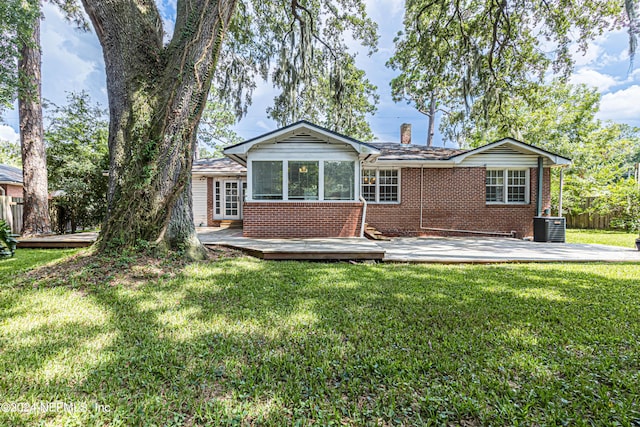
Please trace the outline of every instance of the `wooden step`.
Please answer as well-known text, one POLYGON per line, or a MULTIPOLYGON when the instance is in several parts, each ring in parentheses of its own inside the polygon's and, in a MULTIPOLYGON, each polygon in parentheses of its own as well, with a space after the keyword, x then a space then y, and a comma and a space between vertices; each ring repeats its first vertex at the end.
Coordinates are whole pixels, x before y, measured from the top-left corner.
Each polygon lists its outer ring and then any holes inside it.
POLYGON ((391 239, 385 236, 379 231, 374 227, 369 225, 365 223, 364 236, 371 240, 382 240, 387 241, 391 239))
POLYGON ((214 222, 214 226, 222 228, 242 228, 243 224, 243 220, 217 220, 215 221, 214 222))

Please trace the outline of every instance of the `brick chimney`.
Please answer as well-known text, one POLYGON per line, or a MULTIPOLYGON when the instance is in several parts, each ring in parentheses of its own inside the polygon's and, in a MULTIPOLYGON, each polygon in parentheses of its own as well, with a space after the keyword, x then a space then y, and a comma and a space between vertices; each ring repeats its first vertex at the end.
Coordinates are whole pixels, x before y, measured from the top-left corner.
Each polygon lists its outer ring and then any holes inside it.
POLYGON ((404 122, 401 126, 400 131, 400 140, 402 144, 411 144, 411 124, 405 123, 404 122))

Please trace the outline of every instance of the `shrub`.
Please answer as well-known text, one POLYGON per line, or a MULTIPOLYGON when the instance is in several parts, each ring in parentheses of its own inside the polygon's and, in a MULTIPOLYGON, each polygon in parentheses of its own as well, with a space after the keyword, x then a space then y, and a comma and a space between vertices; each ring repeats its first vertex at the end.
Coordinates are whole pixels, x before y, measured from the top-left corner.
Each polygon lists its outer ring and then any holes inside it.
POLYGON ((0 220, 0 258, 12 257, 14 255, 18 241, 12 236, 11 229, 5 220, 0 220))

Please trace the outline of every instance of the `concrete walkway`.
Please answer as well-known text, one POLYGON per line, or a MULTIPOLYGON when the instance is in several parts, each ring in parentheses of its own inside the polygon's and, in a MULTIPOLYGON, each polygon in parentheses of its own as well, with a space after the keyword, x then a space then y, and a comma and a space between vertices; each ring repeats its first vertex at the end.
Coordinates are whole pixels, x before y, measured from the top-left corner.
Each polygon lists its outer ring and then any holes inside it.
MULTIPOLYGON (((205 245, 220 245, 240 249, 252 255, 267 259, 315 259, 319 260, 372 259, 387 262, 431 263, 497 263, 520 262, 640 262, 640 251, 634 250, 632 241, 628 248, 590 244, 541 243, 505 238, 395 238, 389 241, 375 241, 359 238, 312 239, 253 239, 242 237, 242 229, 210 228, 197 228, 198 236, 205 245)), ((18 247, 70 247, 89 246, 95 239, 98 233, 80 233, 76 234, 54 236, 21 240, 18 247)))

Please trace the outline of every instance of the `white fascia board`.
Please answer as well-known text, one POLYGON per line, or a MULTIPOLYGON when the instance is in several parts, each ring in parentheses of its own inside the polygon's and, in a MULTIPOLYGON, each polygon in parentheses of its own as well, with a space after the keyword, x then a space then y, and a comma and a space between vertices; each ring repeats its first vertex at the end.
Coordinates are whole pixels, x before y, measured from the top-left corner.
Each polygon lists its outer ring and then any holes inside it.
POLYGON ((192 171, 192 176, 195 177, 201 176, 205 177, 228 176, 246 176, 246 171, 244 172, 225 172, 209 170, 200 170, 196 171, 192 171))
POLYGON ((566 166, 572 164, 571 160, 555 154, 521 142, 510 138, 506 138, 455 156, 450 159, 455 163, 458 164, 467 158, 474 155, 479 154, 499 146, 506 144, 512 145, 522 150, 530 152, 546 158, 552 163, 552 166, 566 166))
POLYGON ((362 156, 373 155, 380 155, 380 151, 371 146, 347 138, 343 138, 327 130, 309 125, 305 123, 301 123, 291 127, 283 128, 246 142, 234 145, 223 150, 223 153, 228 156, 233 155, 246 161, 246 156, 249 150, 258 144, 269 143, 276 142, 303 132, 309 132, 313 134, 322 141, 329 143, 343 143, 349 145, 362 156))
POLYGON ((453 161, 447 160, 379 160, 365 166, 382 168, 387 167, 393 168, 394 167, 402 167, 417 168, 421 167, 434 168, 449 168, 457 166, 453 161))

